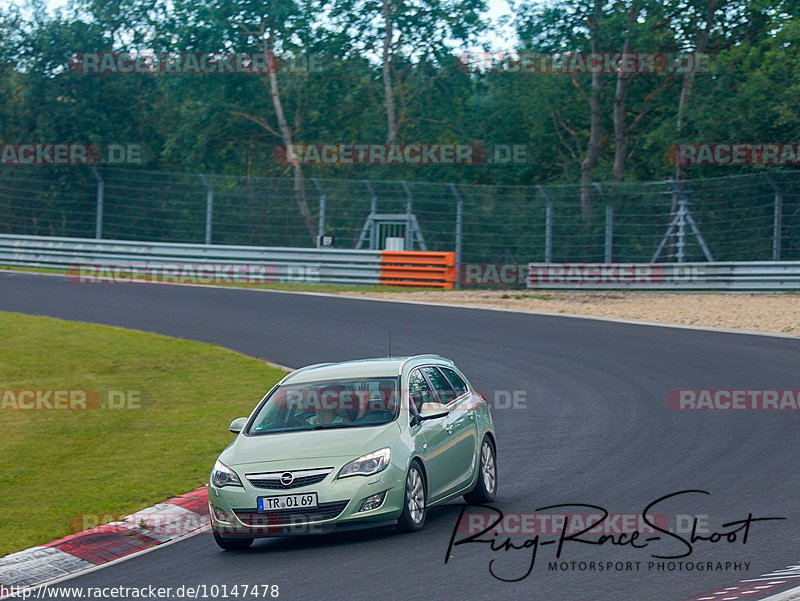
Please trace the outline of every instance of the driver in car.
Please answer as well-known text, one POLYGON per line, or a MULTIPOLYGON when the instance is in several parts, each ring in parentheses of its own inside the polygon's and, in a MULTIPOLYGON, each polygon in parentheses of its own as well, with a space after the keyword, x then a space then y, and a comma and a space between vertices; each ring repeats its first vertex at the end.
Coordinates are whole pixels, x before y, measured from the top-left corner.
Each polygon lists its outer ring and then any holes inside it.
POLYGON ((325 388, 320 392, 319 399, 319 403, 316 409, 316 413, 307 420, 310 425, 325 425, 351 422, 350 416, 345 409, 347 398, 352 396, 348 392, 344 386, 336 384, 325 388))

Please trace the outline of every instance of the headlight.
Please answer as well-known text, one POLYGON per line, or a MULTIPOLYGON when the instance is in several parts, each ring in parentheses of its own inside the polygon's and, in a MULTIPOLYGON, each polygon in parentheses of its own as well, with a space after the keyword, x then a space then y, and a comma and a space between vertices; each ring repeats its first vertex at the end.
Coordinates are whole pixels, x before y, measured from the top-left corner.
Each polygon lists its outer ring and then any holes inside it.
POLYGON ((385 448, 365 455, 346 464, 340 471, 338 477, 341 478, 357 475, 361 475, 368 476, 379 472, 385 469, 389 463, 391 454, 389 448, 385 448))
POLYGON ((241 481, 236 473, 225 465, 217 460, 211 474, 211 481, 216 487, 235 486, 242 486, 241 481))

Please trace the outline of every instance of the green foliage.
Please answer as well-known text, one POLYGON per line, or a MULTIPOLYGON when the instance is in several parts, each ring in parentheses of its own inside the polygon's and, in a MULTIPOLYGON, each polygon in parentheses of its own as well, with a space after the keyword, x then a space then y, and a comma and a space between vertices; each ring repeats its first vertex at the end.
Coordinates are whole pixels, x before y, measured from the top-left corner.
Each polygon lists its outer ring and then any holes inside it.
MULTIPOLYGON (((74 53, 100 51, 260 53, 269 45, 281 56, 314 57, 317 68, 279 71, 278 84, 295 143, 383 143, 387 135, 380 47, 384 36, 383 3, 377 0, 283 0, 267 3, 250 0, 196 2, 192 0, 78 0, 74 6, 52 16, 37 2, 0 11, 0 142, 98 142, 141 143, 148 149, 144 168, 252 176, 287 176, 291 169, 273 156, 281 142, 266 75, 167 74, 85 75, 69 69, 74 53)), ((543 74, 466 73, 458 69, 459 52, 489 30, 482 0, 422 1, 413 4, 390 1, 394 32, 390 60, 398 114, 398 142, 455 142, 485 146, 526 144, 528 163, 515 165, 423 166, 334 165, 305 167, 307 177, 433 181, 511 185, 577 182, 589 135, 589 74, 543 74)), ((713 57, 711 73, 698 73, 684 110, 682 130, 676 129, 683 77, 681 72, 635 75, 628 86, 624 116, 629 144, 624 181, 654 180, 672 176, 675 170, 665 154, 671 144, 691 142, 793 142, 798 132, 800 18, 795 0, 718 0, 705 51, 713 57)), ((692 52, 703 34, 710 0, 598 0, 602 15, 596 22, 599 50, 618 53, 628 39, 634 52, 663 53, 692 52)), ((534 2, 517 4, 514 23, 519 40, 517 51, 586 52, 590 47, 590 27, 595 1, 559 0, 545 4, 534 2)), ((602 135, 600 156, 592 177, 598 181, 611 179, 615 147, 612 113, 616 74, 601 76, 602 135)), ((690 172, 692 179, 755 170, 751 167, 698 167, 690 172)))

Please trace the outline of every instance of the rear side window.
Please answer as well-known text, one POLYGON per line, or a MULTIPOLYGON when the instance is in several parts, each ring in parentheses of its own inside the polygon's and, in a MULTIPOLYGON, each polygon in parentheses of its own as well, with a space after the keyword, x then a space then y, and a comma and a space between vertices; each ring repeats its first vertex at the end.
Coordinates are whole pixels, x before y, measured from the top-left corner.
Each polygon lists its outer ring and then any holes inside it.
POLYGON ((468 387, 461 377, 453 370, 449 368, 442 367, 441 370, 445 375, 449 381, 456 393, 456 398, 464 394, 468 391, 468 387))
POLYGON ((419 369, 412 371, 409 377, 409 395, 411 400, 418 412, 419 412, 423 404, 435 401, 433 392, 419 369))
POLYGON ((457 396, 447 378, 435 367, 426 367, 421 369, 430 381, 438 396, 441 403, 448 404, 454 400, 457 396))

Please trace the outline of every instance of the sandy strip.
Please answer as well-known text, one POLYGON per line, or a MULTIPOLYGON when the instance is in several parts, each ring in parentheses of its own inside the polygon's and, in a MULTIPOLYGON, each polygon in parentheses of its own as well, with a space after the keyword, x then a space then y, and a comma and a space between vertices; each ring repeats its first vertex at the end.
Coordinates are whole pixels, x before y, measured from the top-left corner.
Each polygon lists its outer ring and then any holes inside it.
POLYGON ((497 290, 487 291, 465 290, 443 291, 437 290, 399 293, 370 293, 348 292, 343 294, 355 296, 454 304, 478 307, 492 307, 619 318, 676 324, 766 331, 800 335, 800 294, 717 294, 641 292, 632 291, 572 292, 558 291, 548 292, 517 290, 497 290))

